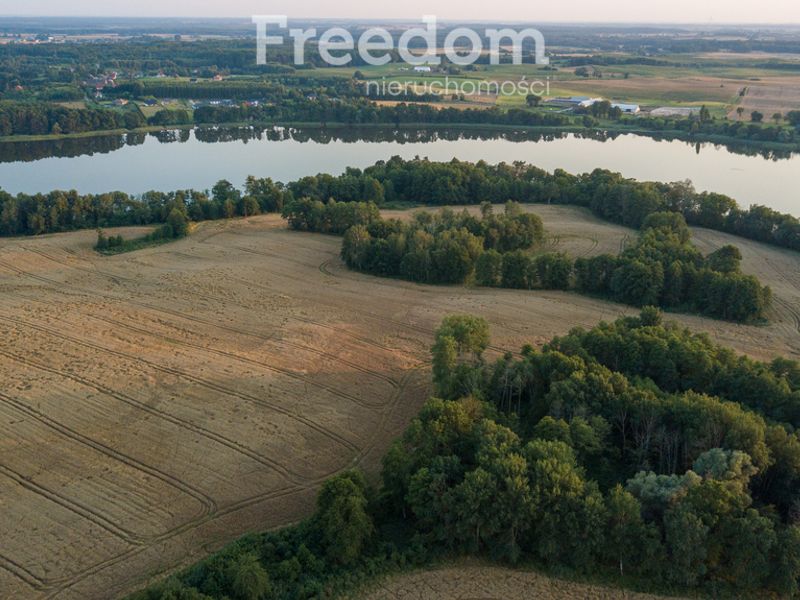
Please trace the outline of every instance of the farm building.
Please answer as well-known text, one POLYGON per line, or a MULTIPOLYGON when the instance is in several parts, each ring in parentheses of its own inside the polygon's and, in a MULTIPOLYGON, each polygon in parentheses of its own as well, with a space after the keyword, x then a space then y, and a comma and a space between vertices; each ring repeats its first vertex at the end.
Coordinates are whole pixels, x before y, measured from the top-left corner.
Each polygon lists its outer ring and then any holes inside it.
POLYGON ((430 73, 432 70, 430 66, 415 66, 414 69, 415 72, 426 73, 430 73))
POLYGON ((598 102, 602 102, 603 98, 596 98, 585 96, 571 96, 573 97, 559 98, 554 98, 548 102, 552 104, 566 107, 581 108, 587 108, 598 102))
POLYGON ((641 111, 640 106, 636 104, 618 103, 612 103, 612 108, 619 108, 623 113, 630 114, 637 114, 641 111))

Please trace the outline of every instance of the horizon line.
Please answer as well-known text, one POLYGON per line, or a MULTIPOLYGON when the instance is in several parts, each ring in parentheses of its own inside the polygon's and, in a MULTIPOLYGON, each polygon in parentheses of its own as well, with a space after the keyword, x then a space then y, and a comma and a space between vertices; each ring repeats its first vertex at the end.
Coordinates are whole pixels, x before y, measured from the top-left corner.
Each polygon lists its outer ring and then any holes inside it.
MULTIPOLYGON (((505 19, 473 19, 437 17, 440 22, 484 24, 497 23, 540 23, 554 25, 595 25, 686 26, 733 26, 756 27, 760 26, 775 27, 800 27, 800 22, 781 23, 768 21, 719 21, 715 20, 701 21, 665 21, 613 20, 605 21, 589 20, 585 21, 548 19, 541 20, 505 19)), ((250 19, 253 15, 221 16, 163 15, 156 16, 126 15, 70 14, 46 15, 26 14, 0 14, 0 19, 112 19, 135 20, 168 20, 189 19, 197 21, 234 21, 250 19)), ((345 16, 339 17, 300 17, 287 15, 288 18, 300 21, 362 21, 390 23, 418 23, 422 17, 394 17, 390 18, 345 16)))

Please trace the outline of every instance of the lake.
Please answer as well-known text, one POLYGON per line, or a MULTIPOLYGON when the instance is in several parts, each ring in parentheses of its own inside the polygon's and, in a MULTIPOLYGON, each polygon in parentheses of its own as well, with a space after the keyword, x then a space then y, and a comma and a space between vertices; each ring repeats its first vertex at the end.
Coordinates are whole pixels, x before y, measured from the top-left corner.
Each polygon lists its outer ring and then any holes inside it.
POLYGON ((732 196, 743 206, 762 204, 800 216, 800 155, 776 157, 737 153, 719 145, 657 140, 635 135, 602 136, 550 135, 523 133, 452 132, 361 130, 260 130, 248 129, 172 131, 155 134, 133 134, 48 142, 19 142, 0 144, 0 187, 10 193, 34 193, 60 189, 75 189, 82 193, 98 193, 116 190, 137 194, 148 190, 207 189, 222 178, 241 186, 248 175, 271 178, 284 182, 320 172, 338 174, 349 166, 362 168, 397 154, 408 159, 418 156, 442 162, 455 158, 472 161, 502 162, 525 161, 550 171, 560 167, 575 174, 603 167, 640 180, 666 181, 691 180, 699 191, 712 191, 732 196))

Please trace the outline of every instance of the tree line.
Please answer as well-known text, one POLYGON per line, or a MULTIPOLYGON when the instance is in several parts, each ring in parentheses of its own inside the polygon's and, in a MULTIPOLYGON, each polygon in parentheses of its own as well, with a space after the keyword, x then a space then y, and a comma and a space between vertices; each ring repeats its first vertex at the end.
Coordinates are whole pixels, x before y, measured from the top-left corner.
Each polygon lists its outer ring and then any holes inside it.
POLYGON ((323 484, 314 515, 299 525, 276 532, 248 535, 214 556, 132 597, 136 600, 231 598, 235 600, 295 599, 342 594, 382 574, 464 556, 478 556, 503 564, 531 565, 557 572, 615 581, 618 585, 642 590, 724 597, 797 597, 800 577, 800 533, 797 498, 800 491, 800 439, 796 431, 800 409, 800 364, 783 359, 759 364, 662 319, 658 311, 649 307, 640 314, 552 340, 539 351, 525 345, 518 357, 510 354, 488 361, 489 327, 485 320, 467 315, 446 317, 435 336, 431 359, 436 393, 384 457, 379 487, 371 489, 360 474, 348 470, 323 484), (770 392, 784 401, 769 406, 770 392))
POLYGON ((727 245, 705 257, 691 242, 691 233, 681 213, 652 213, 646 218, 638 241, 616 257, 609 255, 577 259, 574 264, 574 286, 577 291, 613 298, 618 301, 636 306, 654 305, 672 309, 686 309, 717 318, 740 322, 751 322, 763 318, 772 301, 771 289, 762 285, 756 277, 741 273, 740 266, 742 257, 738 247, 727 245))
POLYGON ((116 254, 138 250, 146 247, 179 239, 187 236, 189 232, 189 223, 187 215, 174 207, 170 212, 165 223, 149 233, 141 237, 132 239, 124 239, 122 235, 108 236, 102 229, 98 229, 97 241, 94 248, 98 252, 109 255, 116 254))
POLYGON ((729 196, 708 192, 697 193, 689 181, 671 183, 641 182, 602 168, 576 176, 558 168, 552 173, 523 162, 491 164, 481 161, 474 163, 463 161, 435 162, 424 159, 407 160, 395 157, 362 170, 351 168, 338 177, 324 174, 302 178, 285 186, 295 198, 306 197, 324 202, 331 198, 341 201, 365 201, 430 205, 476 205, 485 201, 575 205, 588 208, 596 215, 606 220, 639 229, 650 214, 668 212, 680 213, 689 225, 712 229, 795 250, 800 250, 800 219, 758 204, 744 210, 729 196), (368 184, 370 197, 359 196, 360 190, 368 184))
POLYGON ((261 212, 280 211, 289 199, 306 197, 324 202, 332 198, 342 201, 402 202, 429 205, 455 205, 478 204, 488 200, 496 203, 510 200, 526 203, 568 204, 586 207, 604 219, 638 229, 651 213, 674 212, 682 214, 688 224, 717 230, 800 251, 800 219, 757 204, 743 210, 731 197, 707 192, 697 193, 689 182, 664 183, 640 182, 610 171, 598 169, 582 175, 573 175, 559 169, 551 173, 524 163, 490 165, 484 162, 471 163, 455 160, 442 164, 421 159, 409 160, 394 157, 363 170, 350 168, 340 176, 320 174, 284 184, 265 179, 249 178, 243 193, 227 181, 212 198, 202 192, 187 191, 168 194, 153 192, 140 199, 121 193, 82 196, 74 192, 57 191, 46 194, 12 196, 0 191, 0 233, 6 235, 49 233, 89 227, 142 224, 164 220, 169 211, 154 206, 155 199, 180 198, 193 221, 244 213, 258 205, 261 212), (262 183, 251 188, 250 181, 262 183))
MULTIPOLYGON (((283 215, 294 229, 343 235, 341 257, 349 268, 381 276, 398 277, 421 283, 457 284, 472 283, 483 286, 522 289, 571 290, 604 297, 635 306, 657 305, 666 308, 687 310, 730 321, 752 322, 763 318, 771 303, 771 289, 761 285, 756 277, 740 273, 741 253, 735 246, 726 246, 706 257, 691 242, 691 233, 681 213, 652 213, 646 218, 638 241, 618 256, 606 255, 574 260, 562 253, 531 253, 544 242, 544 228, 539 216, 521 212, 519 203, 506 202, 504 215, 495 215, 491 203, 481 204, 481 217, 445 209, 438 213, 418 212, 409 223, 394 219, 383 219, 375 203, 322 201, 302 198, 285 205, 283 215)), ((310 190, 305 185, 297 191, 310 190)))
POLYGON ((415 520, 417 530, 433 542, 448 543, 462 552, 482 552, 514 561, 525 557, 590 572, 604 568, 705 591, 716 596, 776 593, 788 596, 796 592, 800 566, 800 531, 797 527, 797 495, 800 490, 800 440, 796 432, 800 395, 800 364, 780 359, 770 364, 752 362, 672 324, 664 325, 656 309, 647 309, 638 317, 627 318, 586 331, 580 329, 545 346, 540 353, 526 346, 520 359, 507 355, 491 363, 482 358, 490 339, 485 321, 470 317, 450 317, 438 332, 433 350, 433 371, 438 400, 431 403, 386 458, 383 481, 396 506, 415 520), (752 396, 753 387, 772 388, 777 397, 752 396))
POLYGON ((412 281, 428 283, 463 283, 473 276, 477 263, 485 251, 507 252, 528 250, 543 243, 544 230, 540 217, 529 213, 522 213, 516 204, 507 202, 504 214, 494 215, 490 205, 485 205, 480 219, 464 211, 460 214, 445 209, 437 214, 417 212, 409 224, 396 219, 387 220, 375 218, 366 223, 356 223, 345 232, 341 252, 343 260, 352 268, 382 276, 402 277, 412 281))
POLYGON ((135 197, 122 192, 83 195, 73 191, 55 191, 45 194, 22 194, 12 195, 0 190, 0 235, 35 235, 84 229, 156 224, 165 223, 173 210, 177 210, 189 220, 195 222, 281 211, 284 200, 293 198, 283 185, 268 178, 262 179, 249 176, 242 191, 229 182, 221 179, 208 193, 195 190, 181 190, 169 193, 153 191, 135 197))
POLYGON ((655 212, 680 212, 688 224, 713 229, 800 251, 800 219, 757 204, 743 210, 731 197, 707 192, 697 193, 689 182, 662 183, 640 182, 607 170, 597 169, 589 173, 574 175, 558 168, 552 173, 522 162, 490 165, 483 161, 475 163, 455 160, 445 163, 418 159, 410 160, 394 157, 364 170, 363 176, 376 179, 384 188, 384 197, 387 202, 404 202, 439 205, 478 204, 486 200, 497 202, 512 200, 525 203, 568 204, 590 208, 596 215, 613 222, 639 229, 648 215, 655 212))
POLYGON ((701 136, 713 139, 717 137, 721 138, 754 142, 768 142, 784 144, 797 144, 800 140, 800 133, 795 122, 790 119, 786 120, 793 127, 784 127, 779 124, 768 126, 762 125, 760 120, 755 118, 753 122, 707 119, 702 119, 695 116, 688 118, 667 118, 647 116, 638 116, 635 120, 635 125, 653 133, 660 132, 682 132, 696 136, 701 136))
POLYGON ((326 77, 303 74, 289 77, 274 76, 258 79, 231 79, 220 81, 175 79, 169 78, 124 81, 107 91, 113 96, 132 99, 152 97, 159 98, 250 100, 262 100, 268 102, 278 102, 286 100, 300 100, 309 95, 317 95, 335 98, 361 95, 359 85, 352 79, 340 77, 326 77))
POLYGON ((194 112, 195 123, 201 124, 249 122, 260 123, 337 123, 369 125, 385 124, 398 126, 406 124, 449 125, 479 125, 533 127, 552 127, 557 128, 575 125, 575 119, 564 114, 534 112, 520 108, 502 109, 494 107, 485 109, 440 107, 434 105, 402 102, 396 105, 378 105, 366 98, 332 98, 323 96, 283 101, 279 104, 270 104, 231 106, 201 106, 194 112))
POLYGON ((0 136, 27 135, 68 134, 96 131, 123 129, 134 129, 147 124, 139 109, 120 111, 101 108, 68 108, 59 105, 42 102, 18 102, 0 101, 0 136))

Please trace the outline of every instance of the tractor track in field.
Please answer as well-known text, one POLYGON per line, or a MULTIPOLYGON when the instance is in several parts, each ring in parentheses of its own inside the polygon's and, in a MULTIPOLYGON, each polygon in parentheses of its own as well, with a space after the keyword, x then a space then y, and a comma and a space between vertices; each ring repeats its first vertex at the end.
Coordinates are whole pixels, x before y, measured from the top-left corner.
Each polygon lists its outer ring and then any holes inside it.
MULTIPOLYGON (((213 514, 217 509, 216 503, 200 490, 173 476, 155 467, 151 466, 82 434, 57 420, 49 417, 36 409, 4 393, 0 393, 0 403, 11 407, 61 435, 81 445, 89 448, 108 458, 121 463, 137 471, 148 475, 200 502, 202 509, 192 520, 200 519, 209 514, 213 514), (204 502, 199 499, 198 495, 208 499, 204 502)), ((148 543, 159 536, 140 536, 136 534, 138 539, 134 543, 148 543)))
MULTIPOLYGON (((281 374, 294 373, 240 354, 175 338, 157 334, 150 330, 120 321, 93 314, 88 317, 120 329, 125 329, 149 336, 174 345, 226 357, 237 362, 253 365, 263 369, 281 374)), ((332 386, 325 386, 326 391, 330 391, 334 395, 353 402, 364 408, 374 410, 382 408, 382 404, 373 404, 364 402, 351 395, 347 395, 332 386)), ((169 368, 116 351, 109 350, 98 345, 97 350, 112 353, 122 357, 144 363, 160 370, 169 368)), ((197 317, 189 317, 177 312, 160 310, 160 312, 172 315, 212 327, 225 327, 197 317)), ((271 337, 261 335, 236 328, 232 328, 236 333, 270 341, 271 337)), ((25 296, 29 301, 52 306, 58 305, 39 299, 25 296)), ((397 387, 397 381, 387 378, 382 378, 393 387, 397 387)), ((303 381, 321 388, 324 384, 303 381)), ((197 377, 185 372, 181 372, 183 377, 197 377)), ((239 393, 231 390, 229 395, 236 395, 239 393)), ((294 345, 299 349, 307 349, 300 345, 294 345)), ((298 376, 292 379, 303 378, 298 376)), ((83 344, 91 344, 84 341, 83 344)))
MULTIPOLYGON (((341 358, 337 354, 313 348, 305 345, 276 338, 272 336, 267 336, 227 325, 201 320, 197 317, 193 317, 163 308, 155 307, 146 303, 130 301, 148 309, 199 322, 203 324, 227 330, 238 335, 244 335, 261 339, 277 345, 281 345, 313 353, 333 361, 338 362, 375 378, 383 380, 393 386, 397 385, 396 381, 390 377, 377 371, 366 368, 354 362, 341 358)), ((138 283, 137 279, 122 277, 96 269, 69 264, 62 261, 55 257, 37 249, 25 248, 28 250, 68 269, 74 269, 116 280, 138 283)), ((248 307, 234 301, 216 296, 205 294, 208 299, 224 302, 247 309, 248 307)))
MULTIPOLYGON (((259 363, 261 367, 287 376, 291 378, 299 380, 308 385, 322 389, 360 405, 364 404, 360 398, 324 384, 311 380, 307 377, 292 371, 267 364, 259 363)), ((200 323, 208 326, 233 332, 239 334, 251 335, 249 332, 175 311, 154 306, 144 302, 128 299, 126 302, 140 307, 200 323)), ((71 284, 61 283, 42 276, 27 272, 0 260, 0 265, 21 275, 45 282, 49 285, 70 287, 86 295, 90 295, 89 291, 71 284)), ((279 412, 283 411, 290 419, 301 420, 312 428, 322 427, 286 409, 276 408, 279 412)), ((120 301, 116 297, 100 294, 93 295, 100 296, 107 300, 120 301)), ((259 398, 257 402, 263 402, 259 398)), ((327 433, 336 436, 332 432, 327 433)), ((271 409, 276 407, 272 404, 271 409)))
POLYGON ((114 536, 133 545, 140 545, 144 540, 134 532, 123 528, 114 523, 110 518, 98 511, 80 502, 62 495, 43 485, 37 484, 28 477, 0 463, 0 475, 4 476, 25 489, 52 502, 94 524, 114 536))
MULTIPOLYGON (((363 336, 358 335, 350 331, 303 316, 295 315, 285 315, 284 319, 296 321, 317 326, 332 331, 338 335, 349 338, 361 343, 389 353, 397 353, 398 349, 390 347, 363 336)), ((249 280, 225 274, 226 280, 237 283, 249 288, 263 290, 269 292, 275 292, 275 288, 249 280)), ((183 256, 199 261, 199 257, 182 252, 171 252, 172 255, 183 256)), ((294 277, 282 272, 281 277, 289 279, 299 282, 308 282, 299 277, 294 277)), ((333 262, 333 258, 325 263, 328 267, 333 262)), ((331 277, 336 277, 336 273, 328 272, 331 277)), ((308 349, 307 347, 300 345, 304 349, 308 349)), ((320 303, 325 304, 321 298, 320 303)), ((322 264, 319 269, 322 270, 322 264)))
MULTIPOLYGON (((220 444, 270 468, 281 474, 287 471, 286 468, 226 437, 186 420, 151 406, 123 393, 111 389, 99 383, 78 375, 44 365, 1 349, 0 355, 34 369, 44 371, 74 382, 120 401, 182 428, 220 444)), ((203 502, 210 505, 209 513, 216 509, 216 503, 209 497, 204 497, 203 502)))
POLYGON ((7 571, 24 582, 35 590, 44 590, 47 585, 46 581, 36 575, 24 566, 0 553, 0 567, 7 571))
MULTIPOLYGON (((193 523, 191 527, 183 527, 162 537, 157 541, 163 541, 206 522, 217 519, 262 502, 279 498, 310 490, 320 484, 332 474, 329 474, 306 486, 291 487, 251 497, 222 508, 213 515, 206 516, 198 522, 193 523)), ((61 582, 57 589, 51 592, 46 598, 55 600, 60 595, 86 578, 104 569, 129 559, 147 548, 143 548, 130 551, 100 564, 98 568, 94 566, 72 577, 66 582, 61 582)), ((351 466, 355 466, 361 464, 363 460, 374 448, 384 433, 385 425, 390 415, 388 411, 383 417, 379 426, 374 432, 370 441, 352 461, 351 466)), ((420 368, 411 368, 404 374, 391 402, 392 411, 398 406, 404 395, 407 386, 420 368)), ((43 589, 50 589, 50 585, 43 589)))
MULTIPOLYGON (((48 600, 55 599, 89 577, 132 558, 148 550, 152 546, 141 546, 109 558, 70 576, 54 580, 46 580, 37 589, 50 593, 45 596, 48 600)), ((312 487, 289 487, 254 496, 240 501, 225 507, 213 515, 206 516, 199 522, 172 532, 156 541, 164 542, 199 526, 229 515, 254 505, 267 501, 279 499, 307 491, 312 487)))
MULTIPOLYGON (((291 418, 309 427, 352 450, 357 450, 357 447, 348 440, 314 422, 299 416, 284 408, 251 395, 209 381, 176 368, 169 367, 119 351, 114 350, 61 333, 57 330, 50 327, 30 323, 23 320, 5 316, 0 316, 0 321, 9 322, 46 333, 58 339, 122 358, 129 361, 134 365, 146 365, 154 370, 187 380, 207 389, 230 396, 235 397, 272 410, 291 418)), ((271 466, 289 478, 296 476, 283 466, 263 456, 253 453, 261 458, 260 462, 272 463, 271 466)))

